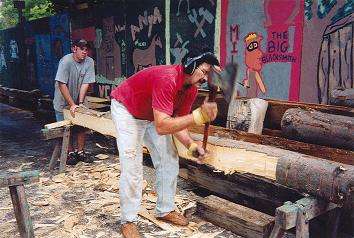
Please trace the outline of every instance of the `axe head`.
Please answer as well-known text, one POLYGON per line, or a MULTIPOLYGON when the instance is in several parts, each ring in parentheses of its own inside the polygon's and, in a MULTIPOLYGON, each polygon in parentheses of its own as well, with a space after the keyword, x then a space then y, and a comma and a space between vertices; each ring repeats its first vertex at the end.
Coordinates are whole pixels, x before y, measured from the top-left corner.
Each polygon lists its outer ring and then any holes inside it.
POLYGON ((220 72, 218 72, 214 69, 211 73, 209 80, 211 80, 208 82, 220 88, 223 94, 224 98, 227 102, 228 103, 230 103, 233 92, 234 87, 236 80, 238 66, 235 64, 229 63, 231 64, 226 65, 224 69, 220 72))

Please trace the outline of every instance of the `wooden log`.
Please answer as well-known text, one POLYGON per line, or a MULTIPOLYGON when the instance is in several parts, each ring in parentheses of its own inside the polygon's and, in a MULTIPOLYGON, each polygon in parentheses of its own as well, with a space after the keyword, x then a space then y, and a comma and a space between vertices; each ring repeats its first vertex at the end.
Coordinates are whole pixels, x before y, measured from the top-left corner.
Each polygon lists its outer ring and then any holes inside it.
POLYGON ((6 173, 0 173, 0 187, 12 186, 30 183, 39 181, 39 171, 35 171, 37 170, 33 171, 27 171, 15 173, 10 173, 4 172, 6 173))
POLYGON ((212 195, 197 201, 197 212, 199 215, 212 223, 229 230, 243 237, 252 238, 264 238, 269 236, 274 221, 274 217, 268 215, 258 211, 239 205, 218 197, 212 195))
POLYGON ((330 105, 315 104, 311 103, 291 102, 278 100, 267 100, 268 104, 268 108, 266 114, 264 123, 264 127, 271 129, 275 129, 280 130, 281 128, 281 121, 285 112, 289 109, 294 108, 299 108, 309 110, 314 110, 326 113, 354 117, 354 109, 349 107, 338 106, 330 105))
POLYGON ((342 88, 340 88, 332 90, 330 97, 329 103, 333 105, 344 106, 350 107, 354 107, 354 88, 350 88, 346 89, 342 88))
MULTIPOLYGON (((227 175, 220 171, 215 171, 215 168, 204 164, 203 165, 199 165, 189 159, 180 158, 181 167, 188 169, 183 176, 187 177, 189 181, 192 181, 201 187, 234 201, 243 201, 243 196, 254 198, 257 204, 259 200, 268 205, 263 211, 270 214, 274 213, 275 208, 282 205, 286 201, 294 201, 301 198, 302 194, 293 189, 284 186, 272 180, 249 174, 243 174, 239 173, 227 174, 227 175)), ((249 206, 255 208, 260 206, 250 203, 249 206)))
MULTIPOLYGON (((247 173, 257 179, 261 178, 270 180, 274 182, 277 180, 276 173, 278 159, 290 156, 297 158, 297 161, 312 159, 309 163, 312 163, 313 160, 319 160, 319 165, 323 160, 290 151, 283 150, 278 148, 241 141, 232 140, 218 137, 209 136, 209 143, 207 149, 213 152, 212 156, 204 161, 206 165, 225 174, 247 173)), ((114 126, 112 120, 105 117, 108 115, 100 116, 93 114, 87 114, 78 112, 73 120, 71 119, 72 123, 92 129, 100 133, 108 135, 116 136, 114 126)), ((175 142, 179 156, 188 160, 194 161, 194 158, 188 155, 187 150, 177 139, 175 142)), ((333 162, 332 166, 342 167, 346 169, 351 169, 352 166, 333 162)), ((202 140, 203 135, 199 134, 192 134, 192 137, 196 140, 202 140)), ((66 119, 70 119, 70 114, 64 111, 64 115, 66 119)), ((350 175, 354 178, 354 173, 350 175)), ((326 198, 330 197, 327 193, 326 198)), ((339 182, 343 182, 342 180, 338 180, 339 182)), ((313 190, 309 190, 310 192, 314 192, 313 190)), ((298 189, 295 185, 294 188, 298 189)), ((313 174, 309 174, 311 177, 313 174)), ((330 184, 326 184, 328 187, 330 184)))
POLYGON ((283 135, 291 139, 298 140, 310 143, 319 144, 343 149, 354 150, 354 117, 350 117, 319 112, 293 108, 288 110, 284 115, 282 121, 282 131, 283 135))
POLYGON ((304 156, 300 159, 297 155, 289 154, 290 155, 279 158, 276 170, 276 181, 281 184, 295 189, 298 191, 310 194, 317 197, 339 204, 344 204, 350 207, 354 207, 354 166, 344 166, 343 164, 335 163, 329 161, 311 158, 310 156, 304 156))
MULTIPOLYGON (((291 140, 285 138, 279 137, 279 135, 272 136, 266 135, 257 135, 241 131, 214 126, 210 126, 209 131, 209 135, 219 137, 236 140, 249 142, 263 145, 267 145, 304 154, 313 156, 345 164, 354 165, 354 151, 332 148, 324 146, 312 144, 291 140)), ((203 128, 200 126, 195 126, 188 129, 193 133, 202 134, 203 132, 203 128)))

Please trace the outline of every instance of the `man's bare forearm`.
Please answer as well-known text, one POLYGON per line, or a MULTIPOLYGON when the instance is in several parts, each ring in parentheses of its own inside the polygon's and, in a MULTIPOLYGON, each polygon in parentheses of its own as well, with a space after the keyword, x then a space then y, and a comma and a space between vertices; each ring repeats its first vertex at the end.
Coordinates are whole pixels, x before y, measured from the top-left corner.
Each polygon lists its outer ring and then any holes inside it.
POLYGON ((84 102, 85 97, 87 93, 89 86, 89 84, 82 84, 81 89, 80 87, 79 100, 80 104, 82 102, 84 102))
POLYGON ((174 133, 174 136, 187 148, 189 148, 191 144, 191 143, 195 142, 194 141, 190 136, 188 129, 184 129, 184 130, 174 133))
POLYGON ((194 120, 192 114, 184 115, 186 116, 175 117, 171 117, 164 113, 158 112, 157 113, 155 109, 154 111, 155 125, 158 133, 162 135, 167 134, 173 134, 175 133, 183 130, 194 124, 194 120))
POLYGON ((72 98, 70 94, 69 90, 66 84, 64 83, 58 82, 59 89, 64 98, 69 105, 71 106, 75 105, 75 103, 72 98))

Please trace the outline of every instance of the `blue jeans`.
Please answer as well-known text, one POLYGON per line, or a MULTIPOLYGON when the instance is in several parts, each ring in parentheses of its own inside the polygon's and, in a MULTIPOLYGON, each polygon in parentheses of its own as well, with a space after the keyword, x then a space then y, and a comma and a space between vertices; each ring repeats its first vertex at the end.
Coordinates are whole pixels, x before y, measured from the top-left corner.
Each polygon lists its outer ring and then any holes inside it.
POLYGON ((141 120, 134 118, 122 104, 113 99, 111 103, 111 109, 112 117, 117 133, 117 142, 121 167, 120 184, 121 223, 132 222, 136 221, 140 207, 142 195, 143 169, 142 161, 143 157, 143 144, 148 148, 156 171, 156 188, 158 197, 156 208, 156 215, 159 217, 164 216, 175 209, 174 201, 177 183, 177 178, 179 170, 179 158, 175 147, 171 135, 158 135, 154 123, 146 120, 141 120))
POLYGON ((63 112, 58 112, 60 111, 55 110, 56 121, 59 122, 59 121, 63 121, 64 119, 64 117, 63 112))

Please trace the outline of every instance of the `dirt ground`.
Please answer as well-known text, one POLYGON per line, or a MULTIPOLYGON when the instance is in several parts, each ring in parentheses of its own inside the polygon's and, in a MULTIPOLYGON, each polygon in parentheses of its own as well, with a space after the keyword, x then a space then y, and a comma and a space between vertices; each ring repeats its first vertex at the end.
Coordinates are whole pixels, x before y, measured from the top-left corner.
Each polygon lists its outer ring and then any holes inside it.
MULTIPOLYGON (((53 141, 45 141, 40 139, 40 130, 47 121, 35 118, 31 112, 26 111, 0 103, 0 172, 13 172, 33 170, 40 170, 40 181, 25 186, 26 193, 36 237, 93 237, 121 237, 120 230, 120 216, 118 179, 120 174, 119 165, 119 159, 115 151, 114 140, 95 134, 89 134, 86 148, 93 156, 97 156, 93 164, 80 163, 73 167, 67 167, 65 174, 58 174, 57 167, 54 173, 48 171, 49 158, 54 147, 53 141)), ((154 170, 150 167, 144 165, 144 192, 142 208, 138 223, 141 232, 146 238, 157 237, 188 237, 197 238, 206 237, 227 238, 240 237, 227 230, 213 225, 192 214, 200 190, 194 185, 180 178, 178 182, 178 191, 176 197, 176 208, 187 215, 191 221, 190 225, 185 228, 172 226, 166 223, 157 223, 154 219, 154 208, 156 201, 156 195, 154 191, 154 170)), ((19 237, 8 188, 4 187, 0 189, 0 237, 19 237)))

